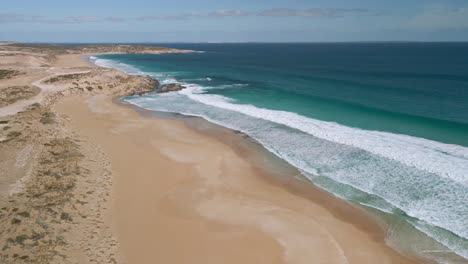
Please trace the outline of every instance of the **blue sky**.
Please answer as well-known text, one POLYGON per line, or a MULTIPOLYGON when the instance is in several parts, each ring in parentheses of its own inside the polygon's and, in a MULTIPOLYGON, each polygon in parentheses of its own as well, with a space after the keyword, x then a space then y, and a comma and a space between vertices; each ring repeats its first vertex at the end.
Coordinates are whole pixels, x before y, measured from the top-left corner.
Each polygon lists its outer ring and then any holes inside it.
POLYGON ((6 1, 2 0, 0 12, 0 40, 11 40, 35 42, 212 42, 269 41, 275 42, 308 41, 318 42, 323 41, 468 41, 468 0, 454 0, 430 1, 424 0, 327 0, 288 0, 239 0, 235 1, 221 0, 204 0, 192 1, 174 0, 170 1, 128 0, 82 0, 76 1, 40 0, 22 0, 6 1))

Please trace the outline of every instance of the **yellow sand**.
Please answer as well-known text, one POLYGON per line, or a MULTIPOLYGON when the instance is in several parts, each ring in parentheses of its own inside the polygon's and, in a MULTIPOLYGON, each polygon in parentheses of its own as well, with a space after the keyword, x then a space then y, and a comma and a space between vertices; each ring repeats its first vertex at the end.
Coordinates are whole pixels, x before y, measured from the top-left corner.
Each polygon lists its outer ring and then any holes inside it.
POLYGON ((321 194, 320 203, 306 197, 303 192, 318 192, 314 189, 295 191, 287 185, 274 182, 253 166, 250 160, 219 138, 211 137, 189 128, 180 121, 144 117, 129 108, 116 105, 110 98, 102 96, 63 99, 55 109, 71 118, 73 128, 87 136, 102 147, 110 159, 114 181, 112 209, 107 218, 108 223, 114 227, 120 244, 121 257, 129 263, 353 263, 413 263, 385 245, 383 239, 383 231, 360 210, 345 204, 328 195, 321 194), (322 206, 328 203, 334 206, 322 206), (349 209, 338 209, 344 206, 349 209))

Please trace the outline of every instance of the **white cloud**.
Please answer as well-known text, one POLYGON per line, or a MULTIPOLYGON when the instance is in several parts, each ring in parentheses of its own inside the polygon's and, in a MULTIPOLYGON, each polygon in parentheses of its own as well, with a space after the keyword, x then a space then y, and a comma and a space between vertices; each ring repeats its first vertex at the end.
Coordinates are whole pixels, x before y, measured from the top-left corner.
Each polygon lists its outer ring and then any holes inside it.
POLYGON ((205 13, 185 13, 172 15, 150 16, 142 16, 135 19, 145 21, 158 20, 184 20, 194 18, 203 18, 226 17, 238 17, 247 16, 252 13, 245 11, 237 9, 223 9, 221 10, 217 10, 205 13))
POLYGON ((108 21, 109 22, 121 22, 125 20, 124 18, 112 16, 110 17, 101 18, 89 16, 71 16, 60 18, 51 18, 39 15, 10 14, 6 13, 0 13, 0 23, 30 23, 53 24, 76 24, 87 23, 104 22, 108 21))
POLYGON ((431 5, 424 8, 420 13, 409 19, 406 25, 410 28, 424 30, 454 29, 463 29, 468 28, 468 7, 448 7, 440 5, 431 5))
POLYGON ((369 13, 370 11, 366 9, 356 9, 334 8, 315 8, 301 9, 279 8, 270 9, 259 12, 258 15, 262 16, 279 17, 325 17, 327 18, 340 17, 346 14, 358 14, 369 13))

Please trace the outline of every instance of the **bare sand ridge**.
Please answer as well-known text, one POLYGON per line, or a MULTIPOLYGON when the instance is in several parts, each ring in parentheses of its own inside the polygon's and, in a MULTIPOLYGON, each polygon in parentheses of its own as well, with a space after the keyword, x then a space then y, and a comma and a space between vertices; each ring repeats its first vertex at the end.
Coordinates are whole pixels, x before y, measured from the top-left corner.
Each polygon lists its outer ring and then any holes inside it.
MULTIPOLYGON (((0 174, 0 263, 419 263, 396 252, 384 243, 385 230, 364 212, 314 188, 295 183, 297 188, 272 176, 275 166, 259 166, 261 156, 252 149, 239 147, 250 143, 232 132, 208 129, 203 133, 186 125, 183 121, 148 117, 112 101, 117 96, 151 91, 156 82, 145 77, 131 76, 112 69, 103 69, 88 64, 81 55, 92 49, 104 52, 139 52, 136 47, 92 47, 71 52, 66 47, 34 46, 2 45, 0 58, 8 57, 8 62, 2 61, 0 68, 17 71, 18 75, 0 79, 0 91, 13 83, 40 88, 40 93, 0 107, 0 163, 2 167, 0 174)), ((168 48, 166 52, 178 52, 168 48)))

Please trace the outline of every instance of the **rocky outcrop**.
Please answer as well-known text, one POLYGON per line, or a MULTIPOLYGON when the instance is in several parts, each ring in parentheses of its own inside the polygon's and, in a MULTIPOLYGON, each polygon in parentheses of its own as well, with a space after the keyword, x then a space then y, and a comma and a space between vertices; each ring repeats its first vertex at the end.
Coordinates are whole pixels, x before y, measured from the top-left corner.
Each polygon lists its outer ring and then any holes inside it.
POLYGON ((174 83, 170 83, 172 84, 168 84, 161 86, 157 92, 158 93, 164 93, 176 91, 182 90, 186 88, 186 87, 180 84, 174 83))
POLYGON ((127 86, 127 90, 123 91, 123 95, 140 95, 140 96, 150 92, 153 92, 156 88, 160 86, 160 85, 159 81, 150 77, 146 76, 134 76, 139 79, 137 79, 138 83, 140 83, 139 85, 131 86, 127 86))

